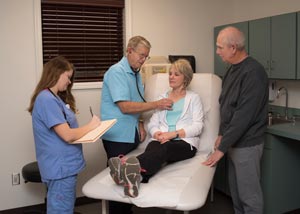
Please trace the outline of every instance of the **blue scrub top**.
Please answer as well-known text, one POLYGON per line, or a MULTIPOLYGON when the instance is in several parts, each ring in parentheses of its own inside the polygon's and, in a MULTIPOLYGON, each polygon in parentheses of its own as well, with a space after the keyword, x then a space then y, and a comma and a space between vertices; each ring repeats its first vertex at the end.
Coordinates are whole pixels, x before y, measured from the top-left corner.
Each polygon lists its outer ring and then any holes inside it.
POLYGON ((120 142, 134 143, 135 133, 138 126, 138 119, 140 114, 123 114, 120 110, 116 103, 116 102, 120 101, 124 101, 143 102, 143 101, 138 92, 136 84, 136 77, 138 82, 138 87, 143 97, 144 95, 144 91, 140 75, 139 73, 135 74, 132 70, 130 66, 126 57, 123 57, 119 62, 110 67, 108 71, 104 75, 103 85, 101 99, 101 119, 105 120, 117 118, 117 123, 102 136, 102 140, 103 139, 111 141, 120 142))
POLYGON ((32 113, 32 121, 35 144, 36 151, 36 155, 42 179, 44 182, 48 180, 64 178, 73 175, 77 174, 85 167, 85 163, 82 150, 82 144, 69 144, 57 135, 53 128, 56 125, 68 122, 69 126, 72 128, 77 128, 78 124, 74 113, 60 98, 55 96, 47 88, 39 93, 35 101, 32 113))

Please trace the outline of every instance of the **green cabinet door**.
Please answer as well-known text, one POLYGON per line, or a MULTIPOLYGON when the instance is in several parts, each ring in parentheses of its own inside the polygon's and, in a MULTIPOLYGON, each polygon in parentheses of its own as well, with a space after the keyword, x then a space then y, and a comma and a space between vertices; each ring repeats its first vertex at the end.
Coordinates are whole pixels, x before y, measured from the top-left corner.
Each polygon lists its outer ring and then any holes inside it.
POLYGON ((292 211, 300 208, 300 187, 299 183, 300 179, 300 173, 299 169, 300 163, 300 142, 296 140, 290 139, 269 134, 266 134, 266 138, 262 160, 261 177, 261 181, 264 198, 264 214, 280 214, 292 211))
POLYGON ((276 16, 271 17, 271 77, 275 79, 296 79, 296 19, 296 12, 287 14, 276 16))
POLYGON ((230 196, 230 192, 228 180, 228 159, 227 154, 225 154, 222 159, 218 162, 214 178, 214 188, 224 193, 229 196, 230 196))
POLYGON ((244 22, 242 22, 231 24, 226 25, 218 26, 214 28, 214 68, 214 73, 219 76, 222 77, 224 76, 226 72, 230 65, 223 62, 221 58, 216 54, 216 42, 219 31, 224 28, 228 26, 232 26, 236 27, 242 31, 244 33, 245 37, 245 46, 247 51, 248 49, 248 21, 244 22))
POLYGON ((216 44, 217 38, 219 31, 225 27, 226 26, 219 26, 214 28, 214 73, 219 76, 222 77, 225 75, 227 68, 228 70, 229 65, 223 62, 221 58, 216 54, 216 44))
POLYGON ((270 62, 271 62, 271 58, 270 37, 271 39, 270 32, 271 18, 270 17, 266 18, 249 21, 249 55, 253 57, 261 63, 264 67, 269 77, 270 77, 271 73, 270 62))
POLYGON ((249 54, 260 62, 265 68, 268 74, 269 78, 274 79, 296 79, 296 13, 291 13, 287 14, 281 15, 255 20, 249 21, 249 54))

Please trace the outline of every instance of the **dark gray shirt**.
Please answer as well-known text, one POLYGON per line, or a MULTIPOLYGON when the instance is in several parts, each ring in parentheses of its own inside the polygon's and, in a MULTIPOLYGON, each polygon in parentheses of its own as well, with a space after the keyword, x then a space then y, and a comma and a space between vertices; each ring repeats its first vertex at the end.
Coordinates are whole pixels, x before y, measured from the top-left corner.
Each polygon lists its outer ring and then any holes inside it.
POLYGON ((263 66, 251 57, 248 57, 239 63, 232 65, 225 75, 222 84, 222 91, 219 98, 221 119, 219 134, 223 136, 219 148, 219 150, 225 153, 231 147, 248 147, 257 145, 262 143, 267 124, 268 106, 268 78, 263 66))

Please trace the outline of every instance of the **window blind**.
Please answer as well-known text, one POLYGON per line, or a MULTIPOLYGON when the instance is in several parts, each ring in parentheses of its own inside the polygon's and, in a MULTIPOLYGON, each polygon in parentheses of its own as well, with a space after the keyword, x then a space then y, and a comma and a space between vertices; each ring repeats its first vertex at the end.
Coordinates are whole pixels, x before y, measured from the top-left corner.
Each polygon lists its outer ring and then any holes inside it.
POLYGON ((104 74, 111 65, 119 61, 123 55, 123 18, 124 0, 116 0, 104 1, 98 0, 90 1, 63 0, 65 1, 44 0, 42 3, 42 29, 43 51, 43 64, 52 58, 59 55, 65 56, 76 67, 74 82, 95 82, 102 81, 104 74))

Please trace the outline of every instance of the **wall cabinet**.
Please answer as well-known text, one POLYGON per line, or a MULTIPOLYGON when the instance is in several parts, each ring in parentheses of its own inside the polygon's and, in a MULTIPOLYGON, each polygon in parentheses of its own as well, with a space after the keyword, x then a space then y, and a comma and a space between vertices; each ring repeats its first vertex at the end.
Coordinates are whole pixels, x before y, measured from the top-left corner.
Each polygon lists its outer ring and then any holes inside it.
POLYGON ((281 15, 255 20, 249 21, 249 54, 259 61, 265 68, 268 74, 269 78, 274 79, 296 79, 296 28, 297 30, 296 22, 297 20, 296 13, 291 13, 287 14, 281 15))
POLYGON ((279 214, 298 209, 300 208, 300 184, 299 186, 300 174, 299 168, 300 162, 300 141, 268 134, 266 134, 264 152, 262 160, 262 181, 261 179, 263 194, 264 192, 264 203, 265 207, 264 214, 279 214))
POLYGON ((224 63, 220 57, 216 54, 216 42, 219 31, 225 27, 229 26, 233 26, 238 28, 239 29, 244 33, 246 41, 245 44, 246 50, 248 50, 248 21, 246 22, 242 22, 226 25, 219 26, 214 28, 214 48, 215 46, 214 53, 214 73, 221 77, 223 77, 229 67, 229 64, 224 63))
POLYGON ((230 191, 228 181, 228 164, 227 155, 225 154, 223 158, 218 162, 217 167, 215 172, 214 181, 214 188, 230 196, 230 191))

